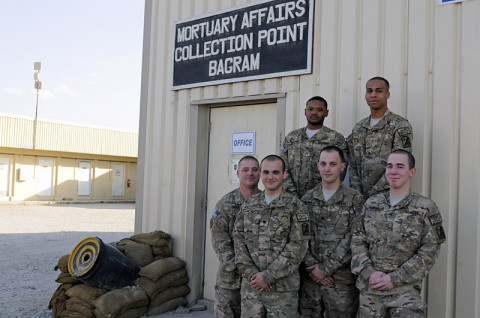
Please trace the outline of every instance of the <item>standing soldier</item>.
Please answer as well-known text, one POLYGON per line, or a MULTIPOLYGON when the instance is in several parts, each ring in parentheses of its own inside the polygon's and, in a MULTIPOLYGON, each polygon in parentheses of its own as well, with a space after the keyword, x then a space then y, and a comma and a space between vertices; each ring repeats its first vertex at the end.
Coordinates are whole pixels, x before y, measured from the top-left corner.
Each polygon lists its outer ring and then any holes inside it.
POLYGON ((282 157, 286 163, 288 175, 283 188, 288 192, 294 194, 300 198, 304 195, 306 191, 315 187, 321 180, 317 167, 317 163, 320 152, 325 146, 334 145, 346 152, 346 146, 345 139, 343 135, 323 125, 325 119, 328 115, 327 101, 323 98, 319 96, 314 96, 307 101, 305 111, 305 115, 307 122, 307 126, 290 132, 285 138, 284 147, 282 157))
POLYGON ((442 217, 435 203, 431 200, 411 191, 411 179, 416 173, 414 157, 408 152, 404 150, 395 150, 388 157, 385 174, 390 187, 389 192, 378 194, 368 199, 365 204, 363 220, 356 224, 352 240, 352 272, 359 275, 356 286, 360 289, 358 318, 380 317, 411 317, 416 318, 425 317, 426 304, 421 300, 421 289, 422 281, 433 266, 438 255, 440 246, 446 239, 442 224, 442 217))
POLYGON ((260 192, 258 186, 260 175, 259 163, 257 159, 251 156, 246 156, 241 158, 238 164, 237 175, 239 179, 240 187, 227 194, 217 203, 210 222, 212 246, 219 259, 220 263, 217 273, 215 291, 215 316, 219 318, 221 317, 236 318, 240 317, 241 309, 240 291, 241 281, 241 276, 235 264, 235 259, 233 239, 233 227, 241 206, 245 200, 252 195, 260 192))
POLYGON ((318 163, 318 169, 323 181, 303 196, 302 200, 307 206, 310 216, 312 226, 311 237, 308 251, 304 259, 309 275, 302 276, 302 284, 300 294, 300 313, 302 318, 324 317, 335 318, 352 318, 356 316, 358 304, 358 291, 355 286, 356 276, 352 274, 350 269, 351 255, 350 247, 352 234, 352 225, 359 220, 363 206, 363 196, 357 191, 342 185, 341 180, 341 175, 346 166, 342 150, 335 146, 328 146, 322 149, 318 163))
POLYGON ((356 124, 347 140, 349 151, 349 176, 350 186, 363 194, 365 199, 372 195, 389 190, 384 174, 387 156, 394 150, 399 149, 404 149, 411 152, 413 135, 411 126, 408 120, 390 111, 387 106, 387 102, 390 95, 389 89, 390 87, 389 83, 385 78, 379 77, 373 77, 367 82, 366 87, 365 99, 370 109, 370 116, 361 120, 356 124))
POLYGON ((241 208, 241 212, 235 224, 234 237, 236 263, 243 277, 241 287, 242 308, 241 317, 250 317, 293 318, 298 317, 298 293, 300 285, 299 266, 307 251, 310 228, 309 216, 303 203, 296 197, 283 191, 282 184, 287 175, 284 163, 280 156, 270 155, 261 160, 261 179, 265 187, 264 191, 247 199, 241 208))

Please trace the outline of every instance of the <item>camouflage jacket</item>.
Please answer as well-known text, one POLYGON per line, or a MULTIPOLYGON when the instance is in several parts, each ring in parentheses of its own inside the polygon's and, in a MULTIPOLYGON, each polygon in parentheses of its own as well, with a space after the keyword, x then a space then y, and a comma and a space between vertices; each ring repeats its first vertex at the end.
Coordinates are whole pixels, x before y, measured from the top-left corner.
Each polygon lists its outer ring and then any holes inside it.
POLYGON ((321 180, 317 165, 319 159, 320 151, 327 146, 334 145, 343 150, 346 156, 347 147, 344 136, 337 132, 327 127, 323 126, 316 134, 309 139, 306 133, 306 127, 301 128, 291 132, 285 137, 285 141, 283 147, 282 157, 284 160, 289 174, 288 179, 284 181, 283 188, 288 192, 296 195, 300 198, 305 194, 307 190, 313 189, 321 180))
POLYGON ((240 211, 240 208, 244 201, 244 199, 238 188, 222 197, 216 205, 210 221, 211 241, 214 250, 220 262, 216 278, 216 283, 219 287, 227 289, 239 289, 241 285, 241 276, 235 264, 235 259, 233 237, 233 231, 234 223, 240 211))
POLYGON ((410 152, 412 151, 413 132, 410 123, 404 118, 387 110, 384 117, 373 127, 370 127, 370 116, 357 123, 353 129, 351 134, 347 139, 349 154, 349 176, 350 186, 363 194, 365 199, 375 194, 383 192, 389 189, 389 185, 384 176, 387 158, 392 151, 398 149, 404 149, 410 152))
POLYGON ((328 201, 325 201, 322 189, 322 183, 313 189, 307 192, 302 198, 302 202, 306 204, 308 210, 310 215, 311 225, 311 237, 309 243, 309 248, 305 257, 304 262, 307 267, 318 263, 321 272, 326 276, 333 276, 335 281, 341 280, 348 284, 355 282, 355 276, 351 274, 350 266, 351 258, 351 252, 350 248, 353 224, 358 221, 362 211, 364 201, 362 195, 357 191, 342 185, 339 188, 328 201))
POLYGON ((389 191, 369 198, 364 205, 363 219, 354 230, 351 247, 352 251, 352 272, 359 275, 356 286, 361 290, 369 293, 385 295, 403 292, 416 286, 420 288, 423 279, 434 264, 440 248, 441 243, 445 242, 446 238, 442 225, 442 217, 437 207, 433 201, 416 193, 412 192, 398 204, 392 207, 389 202, 389 191), (387 291, 380 291, 372 290, 368 283, 368 278, 375 271, 381 271, 390 275, 394 288, 387 291))
POLYGON ((247 199, 241 209, 240 214, 235 224, 234 236, 236 264, 245 279, 249 282, 253 274, 260 272, 264 275, 264 279, 267 284, 272 286, 272 290, 280 292, 298 290, 300 282, 299 271, 299 265, 307 252, 310 229, 309 215, 304 205, 298 198, 283 191, 280 196, 267 205, 265 201, 265 194, 262 192, 247 199))

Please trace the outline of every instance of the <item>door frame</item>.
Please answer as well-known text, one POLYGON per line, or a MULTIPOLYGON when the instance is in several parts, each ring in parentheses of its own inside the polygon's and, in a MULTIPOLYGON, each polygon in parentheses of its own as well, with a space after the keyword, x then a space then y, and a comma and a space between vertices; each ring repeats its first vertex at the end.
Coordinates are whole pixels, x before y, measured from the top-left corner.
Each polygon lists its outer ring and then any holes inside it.
POLYGON ((281 145, 285 135, 286 101, 286 93, 240 97, 192 101, 190 104, 189 119, 190 128, 189 133, 189 148, 187 182, 185 232, 185 263, 192 265, 187 269, 190 280, 191 292, 187 298, 190 302, 203 297, 204 262, 205 240, 205 223, 208 215, 206 198, 207 194, 208 159, 209 150, 208 145, 210 108, 261 104, 266 103, 276 103, 276 153, 280 154, 281 145))

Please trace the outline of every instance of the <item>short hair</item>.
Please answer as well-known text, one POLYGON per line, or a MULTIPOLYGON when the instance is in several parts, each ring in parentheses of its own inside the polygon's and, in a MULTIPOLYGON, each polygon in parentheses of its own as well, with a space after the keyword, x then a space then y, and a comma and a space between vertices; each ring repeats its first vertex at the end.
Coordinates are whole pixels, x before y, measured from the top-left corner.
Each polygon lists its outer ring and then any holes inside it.
POLYGON ((337 152, 339 155, 340 159, 342 163, 346 163, 345 156, 342 150, 338 147, 334 145, 324 147, 320 152, 320 156, 323 151, 328 152, 337 152))
POLYGON ((269 155, 268 155, 264 158, 262 160, 260 164, 263 164, 264 161, 268 161, 273 162, 278 160, 281 161, 282 165, 282 172, 285 172, 286 169, 285 162, 280 156, 273 154, 269 155))
POLYGON ((328 104, 326 100, 323 97, 319 96, 314 96, 309 99, 308 99, 306 103, 306 108, 307 106, 310 101, 315 101, 313 100, 323 102, 325 106, 325 108, 328 108, 328 104))
POLYGON ((407 156, 408 160, 409 169, 415 168, 415 159, 413 155, 413 154, 406 150, 402 149, 397 149, 393 151, 389 154, 389 156, 392 154, 402 154, 407 156))
POLYGON ((256 158, 252 156, 248 155, 243 157, 239 160, 238 167, 239 170, 241 163, 245 160, 251 160, 256 162, 257 166, 259 166, 259 162, 257 158, 256 158))
POLYGON ((373 80, 379 80, 384 82, 387 88, 388 91, 390 87, 389 81, 383 77, 377 76, 371 78, 365 83, 367 83, 373 80))

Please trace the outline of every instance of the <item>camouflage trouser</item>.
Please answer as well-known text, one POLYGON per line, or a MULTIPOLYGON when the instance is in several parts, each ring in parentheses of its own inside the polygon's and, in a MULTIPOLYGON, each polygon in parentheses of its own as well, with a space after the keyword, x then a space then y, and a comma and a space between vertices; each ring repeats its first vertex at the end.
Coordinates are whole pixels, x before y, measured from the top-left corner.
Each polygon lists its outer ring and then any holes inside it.
POLYGON ((275 318, 298 318, 298 291, 278 292, 267 292, 257 291, 244 280, 243 279, 241 290, 241 305, 242 309, 241 316, 243 318, 264 318, 268 317, 275 318))
POLYGON ((300 298, 299 302, 300 314, 301 318, 324 318, 353 318, 356 316, 358 305, 358 291, 354 283, 346 285, 337 283, 331 287, 321 285, 314 282, 309 278, 304 278, 302 281, 302 286, 300 292, 300 298))
POLYGON ((421 296, 419 291, 415 289, 399 294, 389 295, 373 295, 362 292, 360 293, 359 302, 358 318, 381 318, 385 317, 398 318, 402 317, 415 318, 424 318, 425 314, 426 304, 422 302, 421 296))
POLYGON ((215 287, 215 318, 239 318, 241 311, 241 302, 240 289, 226 289, 216 286, 215 287))

